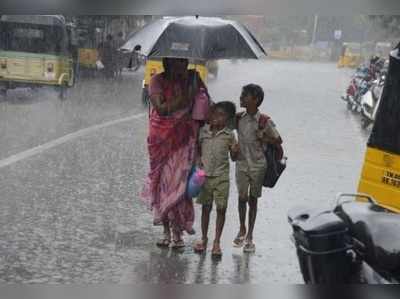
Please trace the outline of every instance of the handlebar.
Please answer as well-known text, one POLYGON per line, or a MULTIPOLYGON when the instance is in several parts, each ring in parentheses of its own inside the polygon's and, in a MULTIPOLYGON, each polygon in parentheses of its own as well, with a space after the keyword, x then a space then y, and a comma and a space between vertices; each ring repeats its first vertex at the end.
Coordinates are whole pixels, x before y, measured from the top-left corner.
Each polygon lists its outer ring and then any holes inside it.
POLYGON ((363 198, 368 200, 368 202, 374 205, 378 205, 377 201, 371 196, 367 194, 361 193, 354 193, 356 194, 350 193, 338 193, 336 196, 336 205, 338 205, 341 203, 341 199, 344 197, 359 198, 363 198))

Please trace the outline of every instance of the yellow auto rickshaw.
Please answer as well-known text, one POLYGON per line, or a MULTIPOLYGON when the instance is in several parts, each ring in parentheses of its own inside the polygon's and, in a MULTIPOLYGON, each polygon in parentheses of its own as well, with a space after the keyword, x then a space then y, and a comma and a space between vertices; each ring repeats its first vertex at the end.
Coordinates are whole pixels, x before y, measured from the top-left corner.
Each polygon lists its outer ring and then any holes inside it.
MULTIPOLYGON (((144 77, 142 87, 142 100, 145 105, 147 105, 149 101, 148 94, 148 90, 149 84, 151 77, 164 71, 161 59, 151 58, 146 61, 145 68, 144 77)), ((207 63, 206 61, 202 61, 198 60, 196 61, 192 60, 187 68, 191 69, 195 69, 199 73, 200 77, 204 83, 207 83, 208 72, 207 63)))
POLYGON ((344 67, 355 68, 359 66, 361 64, 362 60, 361 49, 361 45, 358 43, 344 43, 342 49, 342 50, 337 66, 340 68, 344 67))
MULTIPOLYGON (((383 207, 396 213, 400 213, 400 116, 400 89, 398 83, 398 78, 389 78, 385 84, 390 86, 385 86, 372 132, 368 142, 365 157, 358 189, 358 192, 370 195, 383 207)), ((400 69, 400 60, 392 59, 391 68, 396 70, 400 69)))
POLYGON ((374 125, 367 144, 367 148, 359 182, 358 193, 340 193, 331 207, 319 207, 309 206, 295 207, 288 212, 288 220, 293 229, 292 236, 296 249, 300 269, 306 284, 341 284, 345 283, 400 284, 400 244, 398 236, 400 221, 400 86, 400 43, 391 54, 388 73, 374 125))
POLYGON ((0 89, 3 95, 6 95, 7 90, 22 87, 55 87, 59 92, 60 98, 65 98, 66 89, 73 86, 76 72, 74 61, 74 57, 76 54, 74 43, 71 37, 70 29, 62 16, 38 15, 2 15, 0 19, 0 89))
POLYGON ((99 59, 99 47, 103 41, 104 30, 105 26, 105 20, 101 18, 94 16, 78 16, 75 21, 77 26, 78 46, 79 64, 82 71, 90 72, 94 73, 97 69, 97 65, 96 63, 99 59))

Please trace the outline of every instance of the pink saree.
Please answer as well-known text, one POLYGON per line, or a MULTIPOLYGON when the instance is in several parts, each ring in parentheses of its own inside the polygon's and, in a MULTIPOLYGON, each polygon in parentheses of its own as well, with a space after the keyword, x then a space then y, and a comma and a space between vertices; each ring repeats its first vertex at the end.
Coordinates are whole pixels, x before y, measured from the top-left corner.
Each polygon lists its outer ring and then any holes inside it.
POLYGON ((175 113, 170 116, 160 116, 153 108, 150 114, 149 125, 148 148, 150 164, 150 168, 142 198, 153 212, 155 225, 160 225, 165 221, 169 221, 172 230, 178 233, 185 231, 190 232, 193 230, 194 214, 193 202, 186 195, 186 189, 190 171, 195 160, 196 150, 196 143, 199 126, 197 122, 192 119, 188 109, 182 110, 175 113))

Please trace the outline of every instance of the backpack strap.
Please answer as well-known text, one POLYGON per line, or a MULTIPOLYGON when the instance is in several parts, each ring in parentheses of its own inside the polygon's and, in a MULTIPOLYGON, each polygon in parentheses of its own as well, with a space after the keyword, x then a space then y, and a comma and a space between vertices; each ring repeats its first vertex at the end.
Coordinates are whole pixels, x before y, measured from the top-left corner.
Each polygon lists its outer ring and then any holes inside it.
MULTIPOLYGON (((259 120, 259 129, 264 129, 266 126, 269 120, 271 120, 271 119, 268 115, 264 114, 261 114, 259 120)), ((281 144, 277 144, 273 146, 276 148, 276 158, 277 160, 281 160, 282 159, 284 155, 284 151, 282 146, 281 144)))
POLYGON ((268 121, 271 119, 268 115, 264 114, 260 114, 259 121, 259 129, 264 129, 267 125, 268 121))

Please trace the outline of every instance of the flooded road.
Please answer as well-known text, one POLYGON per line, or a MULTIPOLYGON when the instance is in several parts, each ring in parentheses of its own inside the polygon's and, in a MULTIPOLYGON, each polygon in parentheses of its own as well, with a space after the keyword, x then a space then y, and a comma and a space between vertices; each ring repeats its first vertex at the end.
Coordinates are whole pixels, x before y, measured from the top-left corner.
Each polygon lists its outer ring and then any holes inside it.
MULTIPOLYGON (((255 231, 256 254, 251 255, 243 254, 241 250, 232 248, 232 241, 238 230, 237 192, 233 183, 226 224, 222 239, 223 258, 218 262, 212 261, 210 252, 201 256, 194 253, 189 245, 199 236, 184 236, 188 246, 181 252, 157 249, 153 243, 161 234, 161 228, 152 226, 151 216, 139 199, 148 164, 146 147, 147 121, 146 109, 141 104, 141 86, 142 72, 124 74, 123 78, 114 82, 107 82, 100 79, 83 81, 71 92, 67 101, 60 102, 55 94, 41 90, 32 94, 22 90, 10 92, 7 100, 0 102, 0 282, 11 283, 232 283, 301 283, 302 279, 298 267, 294 249, 289 239, 290 230, 285 213, 292 207, 303 204, 330 204, 337 192, 356 191, 367 135, 361 128, 357 117, 348 112, 340 97, 352 71, 338 70, 334 64, 269 61, 251 61, 234 64, 222 61, 218 79, 209 81, 209 89, 214 101, 229 100, 237 103, 243 84, 256 83, 264 87, 265 99, 261 109, 273 118, 284 140, 284 147, 288 158, 288 167, 274 190, 264 189, 263 197, 259 202, 259 211, 255 231)), ((200 232, 199 223, 200 208, 196 207, 196 230, 200 232)), ((210 238, 214 235, 212 222, 210 238)))

